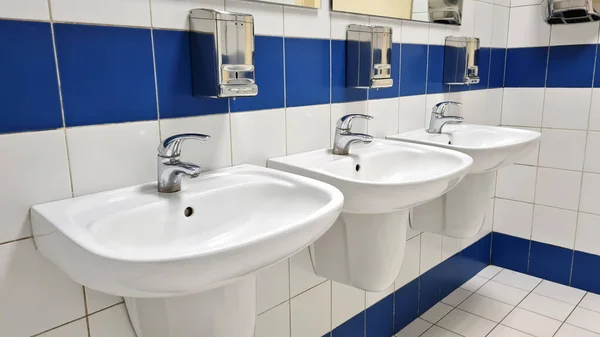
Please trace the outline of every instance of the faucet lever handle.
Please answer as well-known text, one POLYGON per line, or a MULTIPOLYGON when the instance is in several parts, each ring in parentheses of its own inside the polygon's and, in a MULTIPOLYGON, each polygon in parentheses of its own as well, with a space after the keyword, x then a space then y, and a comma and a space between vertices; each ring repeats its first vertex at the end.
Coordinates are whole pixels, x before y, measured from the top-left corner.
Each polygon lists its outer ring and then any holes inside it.
POLYGON ((463 104, 462 103, 455 101, 442 101, 444 102, 437 103, 433 108, 432 113, 436 115, 441 117, 444 116, 448 106, 451 105, 461 106, 463 104))
POLYGON ((337 121, 336 128, 339 129, 346 130, 350 130, 352 126, 352 121, 356 118, 360 118, 364 119, 369 120, 373 119, 373 116, 371 116, 363 114, 349 114, 342 117, 337 121))
POLYGON ((209 135, 192 133, 185 133, 183 134, 178 134, 167 138, 160 143, 158 147, 158 155, 162 157, 176 157, 180 155, 181 151, 181 145, 184 140, 192 139, 205 141, 211 138, 209 135))

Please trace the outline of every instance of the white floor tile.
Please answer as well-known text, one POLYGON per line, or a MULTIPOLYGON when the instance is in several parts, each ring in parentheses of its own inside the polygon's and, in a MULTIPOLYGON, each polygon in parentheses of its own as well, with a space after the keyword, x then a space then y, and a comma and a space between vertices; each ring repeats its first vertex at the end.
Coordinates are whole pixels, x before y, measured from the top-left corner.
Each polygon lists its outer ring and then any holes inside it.
POLYGON ((458 288, 450 294, 443 299, 442 298, 442 302, 452 306, 457 306, 473 293, 469 291, 461 288, 458 288))
POLYGON ((62 326, 39 335, 39 337, 83 337, 88 335, 86 320, 84 319, 80 319, 73 322, 62 326))
POLYGON ((585 291, 584 291, 570 287, 556 283, 545 280, 532 291, 538 294, 571 304, 576 305, 579 303, 585 294, 585 291))
POLYGON ((502 322, 502 324, 538 337, 552 337, 555 332, 557 331, 561 324, 561 322, 520 308, 517 308, 509 314, 502 322))
POLYGON ((121 304, 106 310, 104 310, 89 316, 89 324, 90 336, 95 337, 136 337, 136 335, 129 319, 125 304, 121 304))
POLYGON ((531 337, 531 335, 522 332, 502 325, 498 325, 487 337, 531 337))
POLYGON ((439 302, 431 308, 428 311, 421 315, 421 319, 422 319, 431 323, 435 324, 453 309, 453 307, 449 305, 439 302))
POLYGON ((493 279, 494 281, 518 288, 528 291, 532 291, 541 281, 541 279, 536 277, 512 271, 506 269, 497 274, 493 279))
POLYGON ((497 274, 503 270, 502 268, 497 266, 490 265, 481 270, 477 275, 477 276, 489 279, 491 279, 497 275, 497 274))
POLYGON ((421 337, 460 337, 460 335, 454 333, 448 330, 443 329, 437 326, 433 326, 423 334, 422 333, 421 337))
POLYGON ((433 326, 432 324, 419 318, 415 319, 415 320, 405 327, 398 333, 393 337, 411 337, 420 336, 428 329, 433 326))
POLYGON ((85 288, 85 294, 88 313, 91 314, 98 311, 109 307, 123 301, 122 297, 111 295, 94 290, 89 288, 85 288))
POLYGON ((581 307, 598 312, 600 312, 600 295, 595 294, 591 293, 587 293, 583 299, 579 304, 578 306, 581 307))
POLYGON ((554 336, 555 337, 600 337, 600 334, 596 334, 596 333, 573 326, 568 324, 564 324, 558 331, 554 336))
POLYGON ((458 308, 496 322, 499 322, 507 316, 514 307, 505 303, 486 297, 476 294, 474 294, 463 302, 458 308))
POLYGON ((438 322, 439 326, 466 337, 484 337, 497 325, 491 321, 474 315, 461 310, 455 309, 438 322))
POLYGON ((473 292, 477 291, 480 288, 487 282, 488 282, 488 279, 482 277, 476 276, 475 276, 462 285, 461 284, 461 288, 473 292))
POLYGON ((478 294, 509 304, 515 306, 523 299, 528 295, 527 291, 496 282, 492 280, 487 283, 477 291, 478 294))
POLYGON ((530 293, 519 305, 519 307, 542 315, 562 321, 566 320, 569 315, 575 307, 575 305, 570 304, 563 302, 550 298, 533 293, 530 293))
POLYGON ((600 333, 600 313, 583 308, 577 307, 569 317, 566 322, 573 325, 598 333, 600 333))

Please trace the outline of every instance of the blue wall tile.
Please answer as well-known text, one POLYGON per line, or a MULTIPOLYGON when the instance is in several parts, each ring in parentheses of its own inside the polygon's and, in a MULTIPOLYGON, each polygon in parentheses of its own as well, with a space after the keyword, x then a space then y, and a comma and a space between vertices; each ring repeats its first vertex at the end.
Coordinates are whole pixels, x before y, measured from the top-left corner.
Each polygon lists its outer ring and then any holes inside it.
POLYGON ((258 86, 258 95, 254 97, 241 97, 231 101, 231 112, 258 110, 280 108, 284 108, 284 74, 283 51, 283 37, 259 36, 255 36, 255 70, 256 82, 258 86))
POLYGON ((322 104, 326 104, 330 103, 330 40, 299 38, 289 38, 285 37, 286 91, 286 105, 289 107, 322 104))
POLYGON ((367 100, 368 89, 347 88, 346 81, 347 66, 346 59, 346 51, 347 45, 345 40, 331 40, 331 70, 332 74, 331 83, 332 103, 337 103, 367 100))
POLYGON ((0 133, 20 132, 60 128, 63 124, 60 105, 58 84, 51 32, 49 23, 0 20, 0 133))
POLYGON ((490 58, 489 84, 489 88, 502 88, 504 85, 505 65, 506 53, 506 49, 502 48, 492 48, 490 58))
POLYGON ((190 37, 189 32, 165 30, 153 30, 156 62, 156 70, 160 112, 160 118, 187 117, 228 112, 228 99, 223 99, 194 97, 192 90, 192 78, 190 54, 190 37))
POLYGON ((389 337, 393 335, 394 327, 393 328, 394 320, 394 294, 391 294, 386 297, 367 309, 366 312, 366 337, 389 337))
POLYGON ((493 265, 509 269, 523 273, 527 273, 529 253, 530 241, 520 238, 496 232, 494 232, 492 238, 492 256, 491 261, 493 265))
POLYGON ((575 251, 574 255, 571 286, 598 294, 600 294, 600 256, 577 251, 575 251))
POLYGON ((441 279, 439 274, 438 276, 439 268, 434 267, 420 276, 419 279, 419 313, 421 314, 427 311, 442 299, 440 291, 441 279))
MULTIPOLYGON (((441 300, 469 279, 473 275, 470 270, 474 267, 472 261, 461 256, 463 253, 457 253, 436 266, 432 269, 437 277, 439 285, 439 299, 441 300)), ((476 274, 482 268, 480 268, 474 273, 476 274)))
POLYGON ((418 277, 394 292, 394 333, 397 333, 411 322, 418 317, 419 285, 418 277))
POLYGON ((418 95, 426 93, 427 59, 428 46, 419 44, 402 44, 401 51, 400 93, 400 96, 418 95))
POLYGON ((430 45, 429 48, 428 64, 427 87, 427 93, 431 94, 449 92, 449 86, 443 83, 444 69, 444 46, 434 45, 430 45))
POLYGON ((332 331, 331 334, 332 337, 365 337, 365 312, 364 310, 339 326, 332 331))
POLYGON ((389 88, 377 89, 369 89, 369 99, 374 99, 393 98, 399 96, 399 88, 400 76, 399 78, 400 70, 400 62, 401 44, 394 43, 392 47, 392 72, 393 86, 389 88))
POLYGON ((478 72, 479 70, 480 83, 471 86, 471 90, 487 89, 489 85, 490 62, 491 56, 491 48, 480 48, 479 53, 479 66, 478 72))
POLYGON ((506 64, 505 87, 544 87, 546 75, 546 67, 548 55, 548 47, 534 47, 532 48, 512 48, 507 51, 506 64))
POLYGON ((560 247, 535 241, 531 241, 531 245, 529 269, 529 274, 537 277, 566 285, 569 285, 572 260, 574 251, 560 247))
POLYGON ((151 34, 149 29, 69 24, 54 24, 55 35, 63 99, 66 126, 77 126, 108 123, 126 122, 157 119, 157 112, 153 65, 151 34))
POLYGON ((548 64, 547 87, 579 87, 588 88, 592 86, 594 66, 596 54, 596 44, 592 45, 578 45, 556 46, 550 47, 548 64))

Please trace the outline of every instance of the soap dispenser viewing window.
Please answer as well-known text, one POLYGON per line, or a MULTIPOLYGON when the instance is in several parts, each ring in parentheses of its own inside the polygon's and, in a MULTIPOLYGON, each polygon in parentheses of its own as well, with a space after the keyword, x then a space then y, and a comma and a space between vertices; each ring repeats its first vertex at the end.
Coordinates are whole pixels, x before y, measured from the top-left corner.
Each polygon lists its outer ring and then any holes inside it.
POLYGON ((221 98, 232 97, 257 96, 258 88, 255 82, 254 39, 254 23, 252 15, 227 12, 209 9, 192 9, 189 16, 190 28, 190 40, 193 90, 194 96, 215 97, 221 98))
POLYGON ((392 29, 388 27, 352 24, 348 26, 347 35, 347 87, 362 88, 387 88, 393 86, 392 71, 392 29))

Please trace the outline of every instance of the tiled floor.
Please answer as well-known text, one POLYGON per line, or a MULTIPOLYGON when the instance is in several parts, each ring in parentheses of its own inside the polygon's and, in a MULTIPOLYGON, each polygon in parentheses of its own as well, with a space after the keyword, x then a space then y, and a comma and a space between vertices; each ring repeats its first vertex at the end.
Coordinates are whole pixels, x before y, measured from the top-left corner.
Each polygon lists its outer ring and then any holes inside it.
POLYGON ((600 296, 580 290, 494 266, 489 266, 399 332, 395 337, 530 337, 600 337, 600 296))

